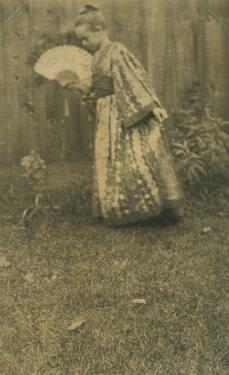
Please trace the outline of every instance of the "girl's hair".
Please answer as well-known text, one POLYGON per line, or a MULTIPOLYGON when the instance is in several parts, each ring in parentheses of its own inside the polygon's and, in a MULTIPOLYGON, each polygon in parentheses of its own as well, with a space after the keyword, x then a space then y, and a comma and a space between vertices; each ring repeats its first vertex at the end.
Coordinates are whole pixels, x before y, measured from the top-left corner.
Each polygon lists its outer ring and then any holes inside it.
POLYGON ((76 20, 75 25, 75 27, 82 26, 80 25, 86 24, 93 32, 99 25, 102 29, 106 29, 106 22, 104 17, 102 13, 99 8, 94 5, 90 4, 86 4, 80 11, 80 14, 76 20))

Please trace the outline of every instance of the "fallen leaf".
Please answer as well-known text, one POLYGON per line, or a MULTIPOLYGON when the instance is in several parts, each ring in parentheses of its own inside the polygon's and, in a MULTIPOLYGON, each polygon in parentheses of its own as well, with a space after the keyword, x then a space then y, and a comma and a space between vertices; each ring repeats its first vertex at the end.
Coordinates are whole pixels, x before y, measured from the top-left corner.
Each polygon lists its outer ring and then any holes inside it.
POLYGON ((209 227, 205 227, 202 229, 202 233, 205 234, 210 232, 211 230, 211 228, 209 227))
POLYGON ((58 274, 56 273, 54 273, 51 278, 53 281, 57 281, 56 280, 58 276, 58 274))
POLYGON ((0 257, 0 268, 6 268, 10 266, 12 264, 8 261, 7 260, 5 256, 1 256, 3 257, 0 257))
POLYGON ((34 276, 32 272, 30 272, 28 273, 23 276, 24 280, 30 283, 32 283, 34 280, 34 276))
POLYGON ((144 304, 145 305, 146 304, 146 300, 144 299, 133 299, 132 302, 134 304, 139 304, 143 305, 144 304))
POLYGON ((72 323, 68 328, 69 331, 73 331, 80 328, 81 327, 86 323, 86 321, 82 319, 83 320, 77 320, 72 323))

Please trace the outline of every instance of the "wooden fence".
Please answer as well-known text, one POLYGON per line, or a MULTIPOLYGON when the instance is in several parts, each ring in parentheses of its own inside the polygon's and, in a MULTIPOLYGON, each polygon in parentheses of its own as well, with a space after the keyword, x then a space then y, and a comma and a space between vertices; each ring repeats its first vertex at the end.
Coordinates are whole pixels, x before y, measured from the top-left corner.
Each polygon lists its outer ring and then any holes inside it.
MULTIPOLYGON (((93 136, 93 122, 88 121, 85 113, 81 109, 80 98, 72 92, 65 93, 54 83, 48 82, 38 85, 32 67, 28 63, 28 58, 39 43, 43 35, 55 36, 72 29, 79 9, 86 1, 65 0, 0 0, 0 155, 2 164, 10 160, 16 161, 32 149, 36 149, 47 160, 57 160, 75 155, 85 155, 93 136), (68 100, 70 108, 70 117, 64 118, 64 99, 68 100), (14 14, 14 18, 8 18, 14 14), (20 11, 16 13, 20 6, 20 11)), ((101 7, 108 20, 111 38, 122 42, 132 50, 147 69, 151 80, 162 101, 168 109, 177 108, 182 104, 185 92, 192 84, 193 80, 198 79, 203 87, 208 84, 213 84, 215 88, 215 103, 220 116, 227 118, 229 114, 229 108, 227 100, 229 71, 229 32, 222 24, 204 10, 199 0, 99 0, 95 2, 101 7)), ((229 21, 229 0, 203 0, 225 23, 229 21)))

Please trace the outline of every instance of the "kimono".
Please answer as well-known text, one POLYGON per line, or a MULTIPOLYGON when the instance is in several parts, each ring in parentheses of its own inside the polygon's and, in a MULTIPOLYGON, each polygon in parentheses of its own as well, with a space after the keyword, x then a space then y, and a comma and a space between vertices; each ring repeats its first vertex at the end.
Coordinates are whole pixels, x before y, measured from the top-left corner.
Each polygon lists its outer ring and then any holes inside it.
POLYGON ((95 54, 93 68, 93 78, 96 100, 96 121, 94 154, 93 217, 102 218, 109 224, 126 224, 155 217, 159 215, 163 210, 180 205, 183 197, 174 169, 172 157, 162 137, 160 125, 156 120, 153 114, 153 109, 162 105, 150 84, 145 70, 133 55, 122 44, 110 42, 95 54))

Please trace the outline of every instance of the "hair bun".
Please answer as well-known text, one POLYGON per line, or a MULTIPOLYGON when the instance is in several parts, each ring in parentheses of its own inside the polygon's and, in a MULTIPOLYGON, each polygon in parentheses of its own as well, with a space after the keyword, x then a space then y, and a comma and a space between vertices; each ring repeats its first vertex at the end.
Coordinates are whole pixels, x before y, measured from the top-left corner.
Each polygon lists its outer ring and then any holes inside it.
POLYGON ((87 14, 91 12, 98 11, 99 9, 98 7, 92 4, 88 4, 86 5, 81 9, 79 13, 82 15, 87 14))

